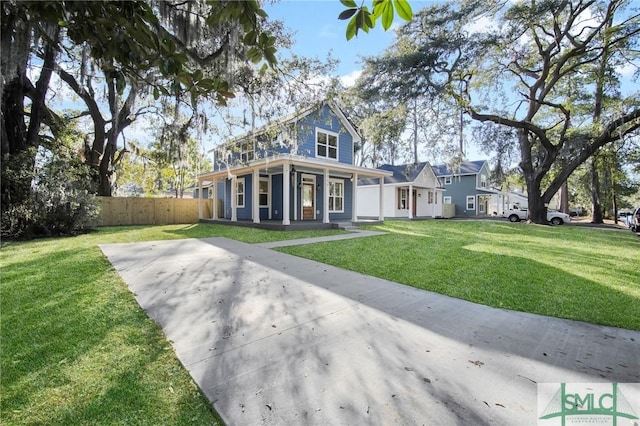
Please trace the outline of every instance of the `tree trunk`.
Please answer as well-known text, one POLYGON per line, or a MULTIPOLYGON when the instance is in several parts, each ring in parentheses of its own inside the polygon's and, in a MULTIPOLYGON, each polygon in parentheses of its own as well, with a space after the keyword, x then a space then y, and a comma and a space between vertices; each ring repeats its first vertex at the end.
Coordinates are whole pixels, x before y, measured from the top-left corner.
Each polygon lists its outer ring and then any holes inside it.
POLYGON ((18 204, 25 200, 30 192, 30 187, 32 175, 24 172, 33 169, 35 157, 28 153, 28 146, 26 138, 27 129, 24 117, 24 103, 26 74, 22 73, 4 86, 4 90, 2 94, 2 151, 1 165, 2 169, 1 190, 1 205, 3 211, 12 204, 18 204))
POLYGON ((415 99, 413 109, 413 156, 414 164, 418 164, 418 120, 417 103, 417 99, 415 99))
POLYGON ((26 73, 26 67, 8 83, 3 85, 1 122, 2 130, 1 153, 2 171, 0 204, 3 211, 12 204, 18 204, 26 200, 30 193, 36 154, 40 138, 41 126, 48 111, 45 102, 56 55, 55 45, 59 34, 59 27, 55 28, 50 35, 52 41, 45 43, 41 73, 34 88, 26 73), (25 97, 31 98, 28 126, 25 117, 25 97))
POLYGON ((547 207, 546 207, 543 199, 540 194, 540 183, 535 180, 527 186, 528 200, 528 204, 529 220, 534 223, 539 224, 548 224, 547 217, 547 207))
POLYGON ((597 155, 594 155, 590 160, 591 189, 592 213, 592 218, 591 223, 599 224, 603 223, 603 218, 601 205, 600 200, 600 196, 599 177, 597 169, 597 155))
POLYGON ((560 190, 560 211, 567 214, 569 213, 568 189, 568 183, 565 181, 560 190))

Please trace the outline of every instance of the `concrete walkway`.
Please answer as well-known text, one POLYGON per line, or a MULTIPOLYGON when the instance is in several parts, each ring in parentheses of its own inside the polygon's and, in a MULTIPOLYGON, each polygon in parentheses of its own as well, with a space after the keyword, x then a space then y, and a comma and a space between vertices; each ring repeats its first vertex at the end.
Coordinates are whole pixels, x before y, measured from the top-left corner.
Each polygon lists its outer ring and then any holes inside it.
MULTIPOLYGON (((535 424, 540 414, 536 404, 537 383, 640 382, 640 332, 497 309, 443 296, 284 254, 263 247, 220 238, 100 246, 150 317, 159 323, 176 350, 176 354, 228 425, 322 425, 505 424, 514 425, 535 424)), ((639 401, 640 384, 620 388, 630 401, 639 401)))

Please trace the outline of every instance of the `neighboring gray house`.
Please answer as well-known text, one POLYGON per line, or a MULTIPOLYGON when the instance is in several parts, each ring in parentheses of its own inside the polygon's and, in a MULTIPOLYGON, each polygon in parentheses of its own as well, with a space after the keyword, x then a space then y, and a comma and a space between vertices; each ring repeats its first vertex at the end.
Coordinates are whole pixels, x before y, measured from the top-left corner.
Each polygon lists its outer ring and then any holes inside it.
POLYGON ((440 180, 445 190, 443 197, 443 204, 455 204, 455 216, 474 216, 501 215, 508 200, 501 191, 489 188, 490 170, 486 160, 462 162, 458 167, 452 168, 446 165, 440 165, 432 167, 435 174, 440 180))

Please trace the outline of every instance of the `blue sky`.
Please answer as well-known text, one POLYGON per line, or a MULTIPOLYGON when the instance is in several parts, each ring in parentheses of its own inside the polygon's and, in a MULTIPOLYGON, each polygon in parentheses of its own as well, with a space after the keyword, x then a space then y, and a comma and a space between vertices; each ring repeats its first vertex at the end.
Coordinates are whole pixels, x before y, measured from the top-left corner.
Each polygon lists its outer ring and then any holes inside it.
MULTIPOLYGON (((397 16, 391 29, 385 32, 379 23, 368 33, 361 32, 355 37, 348 41, 345 36, 347 21, 337 20, 338 15, 347 8, 341 4, 339 0, 327 0, 323 1, 315 0, 306 1, 302 0, 287 0, 272 4, 268 4, 264 7, 270 18, 283 21, 286 27, 295 32, 293 37, 295 43, 291 50, 302 56, 322 58, 326 58, 329 51, 340 61, 336 74, 341 77, 348 76, 361 69, 360 58, 364 56, 371 56, 380 54, 394 41, 393 27, 404 22, 397 16)), ((423 1, 412 0, 411 4, 415 12, 427 3, 423 1)), ((371 2, 365 0, 365 4, 371 6, 371 2)))

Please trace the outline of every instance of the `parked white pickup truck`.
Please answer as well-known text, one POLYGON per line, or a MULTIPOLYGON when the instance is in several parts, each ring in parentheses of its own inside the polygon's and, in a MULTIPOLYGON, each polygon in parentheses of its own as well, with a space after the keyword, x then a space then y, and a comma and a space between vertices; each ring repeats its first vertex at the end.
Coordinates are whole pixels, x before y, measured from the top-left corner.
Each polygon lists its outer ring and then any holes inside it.
MULTIPOLYGON (((527 220, 529 215, 527 208, 524 208, 517 205, 513 205, 511 209, 507 210, 503 213, 503 217, 507 217, 510 222, 518 222, 523 220, 527 220)), ((571 220, 569 215, 558 211, 552 210, 547 210, 547 219, 551 224, 556 225, 560 225, 564 223, 570 222, 571 220)))
POLYGON ((522 208, 517 205, 513 205, 510 210, 505 210, 502 216, 508 218, 510 222, 518 222, 522 220, 526 220, 528 217, 528 208, 522 208))

